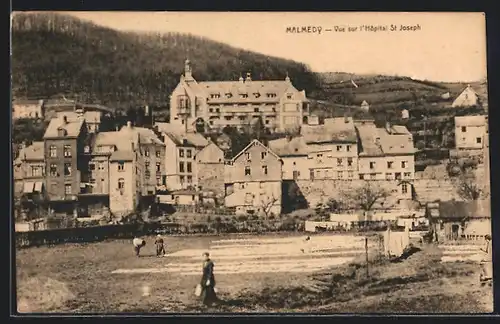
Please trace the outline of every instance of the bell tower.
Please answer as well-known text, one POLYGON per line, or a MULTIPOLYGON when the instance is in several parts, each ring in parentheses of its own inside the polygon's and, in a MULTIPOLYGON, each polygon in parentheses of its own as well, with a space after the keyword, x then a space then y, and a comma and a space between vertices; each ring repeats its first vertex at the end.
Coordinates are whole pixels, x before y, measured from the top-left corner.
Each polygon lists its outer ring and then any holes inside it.
POLYGON ((185 61, 184 72, 184 77, 186 81, 190 81, 194 80, 193 76, 192 75, 192 69, 191 64, 189 60, 190 59, 186 59, 185 61))

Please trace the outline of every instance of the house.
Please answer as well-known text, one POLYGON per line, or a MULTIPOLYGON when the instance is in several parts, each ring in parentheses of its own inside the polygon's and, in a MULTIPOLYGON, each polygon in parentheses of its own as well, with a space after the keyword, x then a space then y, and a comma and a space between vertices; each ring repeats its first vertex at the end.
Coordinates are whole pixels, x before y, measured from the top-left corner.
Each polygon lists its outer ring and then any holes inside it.
POLYGON ((251 124, 253 120, 262 119, 263 124, 272 131, 279 131, 294 130, 307 121, 309 114, 309 103, 304 91, 297 90, 288 76, 283 80, 252 80, 251 74, 247 73, 246 78, 240 77, 238 81, 215 81, 197 82, 192 75, 192 69, 190 61, 186 60, 183 74, 179 83, 171 95, 170 108, 171 123, 186 130, 196 130, 201 133, 206 132, 206 128, 219 131, 227 126, 232 126, 240 129, 251 124))
POLYGON ((187 132, 175 125, 168 123, 156 123, 155 126, 163 139, 165 146, 165 173, 166 177, 165 182, 168 190, 175 190, 191 188, 196 188, 198 184, 195 167, 196 162, 195 155, 210 143, 202 134, 191 131, 187 132))
POLYGON ((30 194, 34 192, 40 192, 44 189, 45 177, 45 163, 44 158, 45 154, 44 149, 44 141, 39 141, 37 142, 33 142, 31 145, 21 148, 18 156, 14 161, 14 175, 15 182, 19 181, 16 187, 24 189, 13 191, 19 193, 30 194))
POLYGON ((452 107, 468 107, 477 105, 479 102, 479 98, 478 94, 474 91, 470 85, 467 85, 467 86, 456 98, 452 103, 452 107))
POLYGON ((385 128, 378 128, 374 123, 363 123, 356 126, 359 136, 360 142, 358 167, 359 179, 372 180, 377 180, 396 181, 399 187, 400 199, 411 199, 412 195, 411 184, 415 176, 415 151, 412 134, 403 126, 386 124, 385 128))
POLYGON ((70 120, 65 116, 51 120, 47 128, 43 137, 44 143, 44 158, 45 164, 47 193, 50 200, 51 207, 55 213, 61 212, 61 213, 77 215, 78 195, 80 192, 81 176, 81 172, 87 168, 89 157, 85 155, 83 148, 87 146, 88 136, 87 128, 84 119, 70 120))
POLYGON ((268 141, 269 148, 279 156, 283 162, 282 169, 282 180, 299 180, 310 179, 311 161, 308 157, 309 155, 309 148, 303 136, 293 137, 288 135, 288 137, 268 141))
POLYGON ((369 112, 369 109, 370 107, 366 100, 364 100, 361 104, 360 108, 361 108, 362 111, 369 112))
POLYGON ((44 118, 45 109, 44 108, 44 100, 14 100, 12 104, 12 119, 19 119, 26 118, 33 119, 44 118))
POLYGON ((478 116, 455 116, 455 145, 457 150, 480 150, 484 148, 486 144, 485 140, 488 133, 488 117, 484 115, 478 116))
POLYGON ((95 133, 99 132, 101 122, 102 112, 98 111, 85 111, 81 108, 78 108, 74 111, 64 111, 56 113, 57 118, 62 118, 62 116, 66 116, 70 120, 75 120, 81 118, 85 120, 87 128, 89 133, 95 133))
POLYGON ((470 201, 443 201, 427 204, 426 209, 426 216, 429 220, 430 227, 437 236, 439 241, 447 240, 470 239, 474 239, 483 238, 486 234, 491 235, 491 203, 489 199, 484 200, 470 201))
POLYGON ((195 170, 196 174, 195 176, 198 181, 197 185, 200 190, 208 191, 212 191, 217 194, 215 195, 224 196, 224 173, 225 163, 223 150, 211 141, 210 143, 199 151, 195 156, 195 170))
POLYGON ((358 160, 358 140, 354 123, 352 117, 342 117, 338 118, 331 118, 325 119, 324 124, 315 126, 305 125, 301 128, 301 133, 308 148, 309 169, 309 179, 337 179, 341 180, 357 178, 358 160))
POLYGON ((407 109, 403 109, 401 112, 401 118, 404 119, 409 119, 409 111, 407 109))
POLYGON ((281 214, 282 184, 282 161, 279 156, 257 140, 253 141, 225 165, 225 178, 226 192, 225 203, 226 207, 235 208, 237 214, 254 214, 268 217, 272 214, 277 215, 281 214))
POLYGON ((177 206, 193 206, 198 205, 201 201, 201 194, 199 191, 192 189, 180 189, 182 190, 177 190, 170 192, 167 194, 158 195, 159 203, 177 206))
POLYGON ((145 195, 152 196, 156 194, 156 188, 166 184, 166 174, 165 163, 166 159, 165 150, 165 144, 158 137, 153 130, 147 128, 137 127, 133 126, 130 122, 128 124, 120 129, 118 136, 134 136, 136 133, 140 139, 140 144, 144 162, 144 184, 146 192, 145 195))

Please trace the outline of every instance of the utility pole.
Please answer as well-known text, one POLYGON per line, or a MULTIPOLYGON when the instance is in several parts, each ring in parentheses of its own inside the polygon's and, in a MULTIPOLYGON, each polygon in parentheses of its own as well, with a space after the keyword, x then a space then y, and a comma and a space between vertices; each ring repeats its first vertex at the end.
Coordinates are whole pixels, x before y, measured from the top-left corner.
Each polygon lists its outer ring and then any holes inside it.
POLYGON ((365 237, 365 249, 366 265, 366 275, 368 279, 369 277, 369 266, 368 249, 368 239, 369 238, 365 237))

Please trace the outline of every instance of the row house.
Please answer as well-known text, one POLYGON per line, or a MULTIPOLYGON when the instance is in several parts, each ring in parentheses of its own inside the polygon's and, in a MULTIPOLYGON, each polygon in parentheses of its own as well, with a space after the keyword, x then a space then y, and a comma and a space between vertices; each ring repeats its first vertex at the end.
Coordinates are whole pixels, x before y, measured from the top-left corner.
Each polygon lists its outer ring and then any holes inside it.
POLYGON ((196 160, 195 156, 210 143, 204 136, 199 133, 193 132, 185 132, 174 125, 167 123, 156 123, 155 128, 160 135, 165 145, 165 183, 168 190, 177 190, 198 187, 198 179, 196 171, 196 160))
POLYGON ((86 125, 84 119, 69 120, 65 115, 58 118, 51 119, 43 137, 44 143, 44 155, 46 178, 47 193, 50 201, 51 209, 56 213, 69 213, 78 214, 77 208, 78 194, 80 193, 81 171, 86 170, 89 158, 84 152, 85 148, 89 139, 86 125))
POLYGON ((336 118, 326 119, 324 124, 320 125, 306 125, 302 127, 300 136, 283 138, 270 141, 269 146, 273 151, 280 156, 283 161, 283 180, 309 180, 313 181, 316 179, 357 179, 358 157, 358 149, 356 132, 352 118, 336 118))
POLYGON ((232 159, 226 163, 225 172, 225 184, 226 188, 225 201, 226 207, 235 208, 236 214, 251 214, 269 216, 272 214, 277 215, 281 214, 282 190, 282 161, 278 155, 258 141, 254 140, 238 154, 232 159))
POLYGON ((205 132, 207 127, 213 130, 220 130, 227 126, 242 128, 250 124, 257 119, 261 119, 266 127, 272 131, 277 131, 281 132, 295 130, 308 121, 309 111, 309 102, 304 91, 300 91, 295 88, 288 76, 283 80, 252 80, 249 72, 244 80, 242 76, 238 81, 215 81, 197 82, 192 75, 191 63, 186 59, 184 72, 179 83, 171 95, 170 103, 171 115, 171 123, 182 129, 191 131, 196 129, 200 132, 205 132))
POLYGON ((400 184, 401 198, 411 199, 412 192, 410 186, 415 176, 415 151, 412 134, 403 126, 386 124, 383 128, 376 127, 374 123, 363 123, 356 126, 360 140, 358 162, 358 167, 359 179, 372 180, 376 180, 395 181, 400 184))

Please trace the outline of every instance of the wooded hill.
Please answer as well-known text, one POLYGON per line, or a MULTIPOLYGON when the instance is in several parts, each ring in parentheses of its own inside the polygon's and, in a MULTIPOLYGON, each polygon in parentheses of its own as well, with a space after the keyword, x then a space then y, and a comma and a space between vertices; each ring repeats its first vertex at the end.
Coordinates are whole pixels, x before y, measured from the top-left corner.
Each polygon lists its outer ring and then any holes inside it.
POLYGON ((189 58, 192 63, 194 77, 199 80, 237 80, 242 73, 251 72, 253 79, 284 79, 287 72, 298 90, 304 89, 309 93, 317 91, 319 83, 315 74, 311 72, 306 65, 292 61, 268 56, 232 47, 222 43, 195 36, 175 33, 159 34, 143 34, 117 31, 72 17, 53 13, 17 13, 12 18, 12 77, 14 98, 48 98, 64 94, 68 97, 77 97, 80 101, 124 108, 137 105, 166 106, 170 94, 178 82, 184 66, 185 59, 189 58))

